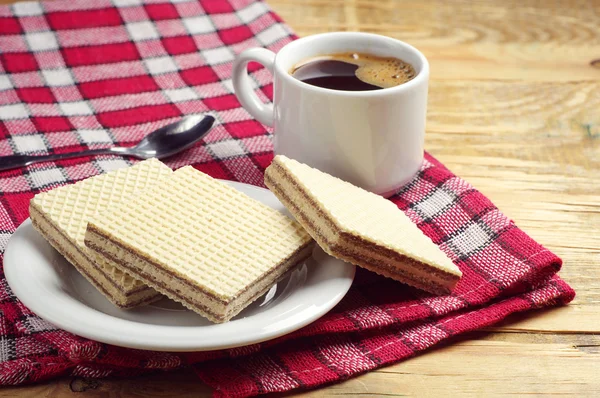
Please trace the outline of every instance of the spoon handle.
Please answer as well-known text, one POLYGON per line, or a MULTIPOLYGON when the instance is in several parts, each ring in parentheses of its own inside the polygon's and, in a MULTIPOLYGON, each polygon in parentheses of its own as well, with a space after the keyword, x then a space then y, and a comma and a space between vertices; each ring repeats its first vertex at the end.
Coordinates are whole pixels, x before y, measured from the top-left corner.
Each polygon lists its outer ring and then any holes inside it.
POLYGON ((36 163, 41 162, 61 160, 71 158, 105 154, 114 154, 125 155, 129 154, 127 150, 129 148, 114 147, 112 148, 97 149, 77 152, 73 152, 58 154, 43 155, 39 156, 33 155, 13 155, 0 157, 0 171, 26 166, 36 163))

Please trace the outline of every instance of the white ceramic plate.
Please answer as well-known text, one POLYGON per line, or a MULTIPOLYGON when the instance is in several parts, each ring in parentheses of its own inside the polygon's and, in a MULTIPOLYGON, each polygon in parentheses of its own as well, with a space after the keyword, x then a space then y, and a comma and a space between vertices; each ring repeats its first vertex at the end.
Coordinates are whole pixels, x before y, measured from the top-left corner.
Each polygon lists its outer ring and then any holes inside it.
MULTIPOLYGON (((299 265, 265 295, 252 304, 232 320, 223 324, 214 324, 166 298, 154 304, 131 310, 121 310, 110 303, 34 230, 30 220, 26 220, 9 240, 4 257, 4 270, 9 285, 18 298, 35 313, 58 327, 83 337, 115 345, 141 349, 167 351, 196 351, 220 349, 247 345, 275 338, 296 330, 314 321, 326 313, 342 299, 350 287, 354 277, 355 267, 327 255, 319 248, 315 249, 312 258, 299 265)), ((245 184, 229 182, 232 186, 267 205, 290 215, 270 191, 245 184)))

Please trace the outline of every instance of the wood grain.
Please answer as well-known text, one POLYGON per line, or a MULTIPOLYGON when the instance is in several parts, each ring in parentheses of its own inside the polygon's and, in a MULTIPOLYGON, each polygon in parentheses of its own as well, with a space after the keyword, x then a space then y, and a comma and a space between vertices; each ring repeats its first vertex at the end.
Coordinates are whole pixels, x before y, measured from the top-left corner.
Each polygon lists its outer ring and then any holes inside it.
MULTIPOLYGON (((510 334, 485 334, 477 331, 431 352, 393 366, 383 368, 326 388, 302 393, 278 394, 273 396, 299 395, 306 397, 316 397, 347 395, 390 396, 481 396, 541 394, 548 395, 597 396, 600 392, 600 379, 594 377, 600 356, 600 336, 579 335, 581 336, 510 334)), ((85 397, 162 397, 175 396, 183 398, 209 396, 210 392, 206 387, 201 385, 191 370, 167 374, 161 373, 125 380, 97 380, 74 378, 66 378, 34 386, 0 389, 0 397, 36 397, 57 398, 78 396, 80 392, 85 392, 85 397)))
MULTIPOLYGON (((449 396, 485 396, 512 395, 521 396, 533 394, 556 395, 593 396, 600 394, 600 383, 597 379, 586 377, 587 369, 598 364, 597 342, 591 343, 572 344, 570 340, 556 339, 549 336, 530 343, 524 342, 517 336, 502 340, 490 340, 489 338, 475 335, 466 340, 436 349, 436 355, 430 354, 423 355, 397 365, 379 370, 331 387, 325 391, 328 396, 339 395, 400 396, 428 396, 432 397, 449 396), (586 351, 594 344, 596 352, 586 351)), ((308 397, 321 397, 323 390, 318 390, 301 395, 308 397)))
POLYGON ((599 72, 589 64, 599 56, 600 32, 597 28, 600 5, 597 1, 540 0, 478 1, 465 0, 448 2, 443 0, 435 0, 424 2, 401 0, 350 0, 276 0, 269 2, 301 36, 327 31, 347 30, 352 31, 367 31, 399 38, 411 43, 423 51, 432 64, 432 78, 457 80, 472 79, 490 79, 540 81, 597 81, 599 72))
MULTIPOLYGON (((487 196, 525 231, 564 259, 561 275, 577 290, 577 299, 567 307, 514 316, 502 324, 464 337, 413 359, 366 374, 339 384, 301 394, 310 397, 349 395, 387 396, 414 395, 418 396, 535 394, 600 397, 600 379, 595 375, 600 367, 600 34, 600 0, 426 1, 388 0, 266 0, 301 36, 335 30, 369 31, 402 39, 421 49, 431 62, 431 74, 426 149, 487 196)), ((33 386, 0 390, 0 397, 21 396, 73 397, 72 389, 85 391, 86 396, 119 397, 158 396, 203 397, 210 393, 189 370, 170 374, 161 373, 130 380, 103 380, 92 382, 68 378, 33 386)))

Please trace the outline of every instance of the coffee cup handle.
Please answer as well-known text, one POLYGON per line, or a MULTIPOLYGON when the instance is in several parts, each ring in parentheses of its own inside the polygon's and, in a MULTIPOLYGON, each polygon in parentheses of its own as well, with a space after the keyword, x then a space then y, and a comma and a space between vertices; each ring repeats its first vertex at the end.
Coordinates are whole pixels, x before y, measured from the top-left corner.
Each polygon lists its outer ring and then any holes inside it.
POLYGON ((273 126, 273 103, 263 103, 255 93, 252 86, 247 70, 248 63, 253 61, 261 64, 273 73, 275 58, 275 53, 269 50, 262 48, 253 48, 244 51, 238 55, 233 64, 232 77, 235 94, 242 105, 252 116, 262 123, 268 126, 273 126))

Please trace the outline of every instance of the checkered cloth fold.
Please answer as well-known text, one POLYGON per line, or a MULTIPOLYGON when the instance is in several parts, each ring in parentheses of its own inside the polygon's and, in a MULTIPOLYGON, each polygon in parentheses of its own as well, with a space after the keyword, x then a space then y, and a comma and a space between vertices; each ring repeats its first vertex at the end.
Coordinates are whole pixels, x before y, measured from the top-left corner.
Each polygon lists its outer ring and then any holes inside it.
MULTIPOLYGON (((150 131, 192 113, 212 113, 218 122, 203 143, 167 161, 173 169, 190 164, 213 176, 263 186, 263 171, 272 159, 271 133, 242 109, 232 92, 231 62, 236 54, 249 47, 264 46, 275 51, 295 38, 289 29, 263 2, 251 0, 210 1, 182 0, 143 2, 139 0, 29 2, 0 7, 0 155, 57 153, 135 143, 150 131)), ((303 329, 273 341, 229 350, 183 354, 132 350, 99 343, 64 332, 36 316, 15 298, 2 274, 0 281, 0 384, 11 385, 45 380, 63 375, 92 377, 127 376, 191 366, 218 396, 245 396, 332 383, 407 358, 445 339, 498 322, 511 313, 567 303, 574 298, 574 291, 555 274, 562 264, 559 258, 526 235, 483 195, 428 155, 417 177, 391 199, 457 263, 464 276, 452 294, 437 298, 360 269, 346 298, 327 315, 303 329)), ((0 173, 0 248, 3 252, 11 233, 28 217, 28 202, 35 193, 131 164, 117 157, 95 157, 40 164, 0 173)), ((272 97, 271 75, 264 68, 251 64, 251 77, 259 96, 265 101, 272 97)))

